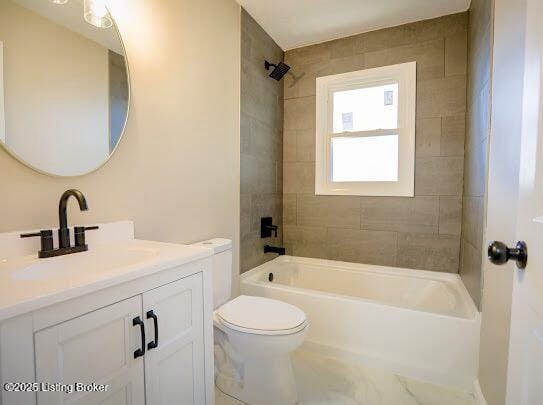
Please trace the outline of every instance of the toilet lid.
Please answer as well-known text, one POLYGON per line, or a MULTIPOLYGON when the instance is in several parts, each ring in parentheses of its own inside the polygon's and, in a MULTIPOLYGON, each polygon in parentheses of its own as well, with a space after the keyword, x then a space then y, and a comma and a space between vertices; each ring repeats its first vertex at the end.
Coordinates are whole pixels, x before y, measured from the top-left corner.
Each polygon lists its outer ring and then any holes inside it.
POLYGON ((228 302, 218 309, 217 314, 221 321, 225 324, 238 330, 262 334, 284 334, 293 333, 300 329, 305 323, 307 318, 304 312, 295 306, 284 302, 263 297, 247 296, 242 295, 228 302))

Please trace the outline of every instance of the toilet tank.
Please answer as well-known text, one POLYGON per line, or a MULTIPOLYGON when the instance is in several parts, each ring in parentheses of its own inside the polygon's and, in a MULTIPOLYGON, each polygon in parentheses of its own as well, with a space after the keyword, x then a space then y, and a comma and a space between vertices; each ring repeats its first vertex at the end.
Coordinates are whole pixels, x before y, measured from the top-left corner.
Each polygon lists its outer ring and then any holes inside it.
POLYGON ((214 253, 212 260, 213 296, 213 303, 215 309, 230 300, 232 292, 233 265, 232 250, 232 241, 228 239, 216 238, 195 243, 194 245, 202 246, 212 249, 214 253))

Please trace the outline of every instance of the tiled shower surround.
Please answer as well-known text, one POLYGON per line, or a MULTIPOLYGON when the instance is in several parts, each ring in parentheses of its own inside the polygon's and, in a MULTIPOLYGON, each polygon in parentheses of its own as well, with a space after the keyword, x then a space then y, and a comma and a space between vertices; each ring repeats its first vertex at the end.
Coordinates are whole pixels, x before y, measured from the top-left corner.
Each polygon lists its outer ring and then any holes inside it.
POLYGON ((282 245, 282 182, 283 160, 282 156, 283 94, 283 84, 270 78, 264 68, 264 60, 276 63, 283 60, 284 53, 281 49, 257 23, 242 9, 241 23, 242 25, 241 52, 241 214, 240 234, 241 239, 240 258, 241 272, 246 271, 275 257, 277 255, 263 253, 263 244, 282 245), (273 216, 274 224, 279 225, 278 238, 260 239, 260 217, 273 216))
POLYGON ((284 81, 283 200, 284 240, 287 252, 294 255, 456 273, 459 268, 464 164, 464 147, 466 104, 468 13, 463 13, 366 33, 320 44, 286 51, 285 62, 293 68, 284 81), (316 196, 314 192, 315 166, 315 78, 322 76, 400 63, 417 60, 416 166, 414 198, 338 196, 316 196))
POLYGON ((489 138, 490 134, 491 76, 492 42, 492 0, 472 0, 469 15, 468 72, 467 117, 465 156, 465 163, 464 167, 465 175, 463 205, 461 258, 460 267, 460 274, 465 285, 476 304, 480 306, 482 283, 483 236, 484 222, 486 217, 485 210, 489 138))

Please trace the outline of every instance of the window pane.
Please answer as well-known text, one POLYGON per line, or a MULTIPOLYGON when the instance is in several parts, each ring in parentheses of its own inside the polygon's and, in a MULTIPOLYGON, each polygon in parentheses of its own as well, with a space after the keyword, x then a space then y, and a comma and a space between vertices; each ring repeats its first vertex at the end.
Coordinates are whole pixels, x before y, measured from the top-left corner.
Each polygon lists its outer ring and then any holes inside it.
POLYGON ((362 137, 336 137, 332 139, 332 182, 358 182, 362 181, 371 182, 391 182, 398 181, 398 142, 399 140, 397 135, 392 135, 388 136, 362 137))
POLYGON ((369 87, 352 90, 335 92, 333 96, 333 132, 335 133, 384 129, 394 129, 398 127, 398 83, 388 85, 369 87))

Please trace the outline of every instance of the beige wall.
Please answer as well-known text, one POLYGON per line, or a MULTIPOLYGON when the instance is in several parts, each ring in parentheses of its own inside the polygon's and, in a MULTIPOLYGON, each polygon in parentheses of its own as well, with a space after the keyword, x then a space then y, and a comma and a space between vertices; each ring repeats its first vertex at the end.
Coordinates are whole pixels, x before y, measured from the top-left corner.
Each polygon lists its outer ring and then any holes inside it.
POLYGON ((463 205, 460 274, 465 285, 476 304, 480 307, 482 282, 483 234, 485 222, 485 206, 487 183, 488 149, 490 129, 491 95, 491 70, 493 33, 492 0, 472 0, 469 15, 467 115, 464 172, 464 190, 463 205))
POLYGON ((125 39, 132 83, 132 105, 126 133, 117 151, 106 165, 90 175, 71 179, 53 178, 39 174, 25 167, 0 150, 0 182, 2 193, 0 201, 0 231, 57 225, 57 207, 59 195, 66 189, 74 187, 83 191, 88 199, 90 211, 81 215, 71 202, 69 214, 70 223, 89 223, 127 218, 135 221, 137 237, 171 242, 190 242, 215 236, 233 238, 236 258, 239 244, 239 82, 240 56, 240 7, 232 0, 154 0, 117 0, 112 3, 113 14, 118 18, 119 28, 125 39))
POLYGON ((264 69, 264 60, 276 63, 283 60, 284 52, 247 12, 242 10, 242 53, 241 90, 241 234, 240 260, 242 272, 257 266, 268 260, 273 259, 276 255, 263 253, 263 244, 282 245, 282 164, 283 84, 268 77, 269 72, 264 69), (261 239, 260 234, 260 217, 272 216, 275 224, 279 226, 278 238, 261 239))
POLYGON ((4 44, 4 67, 6 143, 11 151, 40 170, 57 174, 89 172, 106 159, 109 154, 108 136, 109 130, 108 93, 108 49, 76 33, 8 0, 0 0, 0 39, 4 44))
POLYGON ((292 69, 285 82, 284 163, 284 239, 290 253, 299 256, 319 257, 357 262, 450 272, 458 272, 460 243, 466 98, 467 14, 463 13, 358 35, 286 52, 285 59, 292 69), (417 60, 417 140, 416 149, 415 198, 314 196, 315 150, 315 77, 400 63, 417 60))

